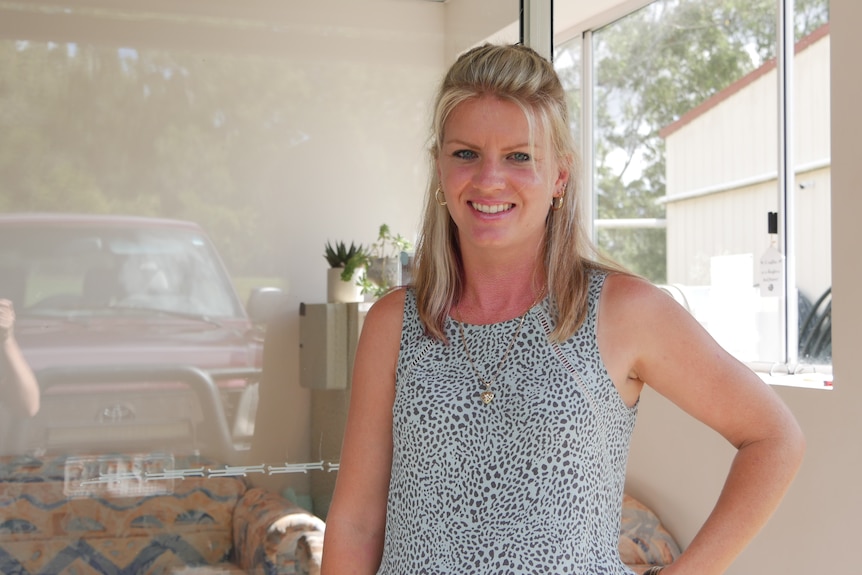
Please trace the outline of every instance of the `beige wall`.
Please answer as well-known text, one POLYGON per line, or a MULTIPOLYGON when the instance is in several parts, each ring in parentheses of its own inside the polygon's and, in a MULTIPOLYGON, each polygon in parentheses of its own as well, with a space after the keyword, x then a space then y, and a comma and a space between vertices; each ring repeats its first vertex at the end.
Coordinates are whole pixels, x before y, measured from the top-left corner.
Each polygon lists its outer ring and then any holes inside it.
MULTIPOLYGON (((271 463, 317 461, 326 456, 321 446, 340 442, 340 425, 330 431, 338 438, 311 436, 312 392, 299 386, 299 304, 326 301, 324 245, 328 239, 372 243, 379 225, 387 222, 393 231, 414 238, 427 174, 425 148, 429 100, 444 68, 444 4, 417 1, 395 2, 388 0, 329 0, 307 3, 292 21, 292 27, 313 29, 321 23, 331 22, 333 27, 306 35, 302 46, 290 51, 297 64, 313 77, 319 52, 328 64, 342 62, 344 74, 321 92, 309 95, 307 123, 313 131, 309 145, 296 162, 291 181, 285 183, 284 195, 272 204, 283 216, 282 237, 274 239, 282 248, 286 273, 290 282, 288 328, 283 346, 288 375, 281 388, 262 395, 259 416, 263 441, 257 442, 253 461, 271 463), (313 102, 326 99, 334 103, 331 114, 313 102)), ((274 489, 290 485, 299 493, 309 493, 309 477, 304 475, 255 477, 258 482, 274 489)))
MULTIPOLYGON (((855 0, 831 0, 832 155, 833 337, 835 391, 827 392, 788 388, 775 389, 797 416, 807 436, 808 450, 803 468, 775 517, 728 573, 732 575, 826 573, 850 573, 859 571, 857 530, 862 504, 859 476, 862 472, 862 419, 858 415, 862 391, 852 366, 862 342, 862 303, 858 295, 862 279, 858 253, 861 236, 858 220, 862 207, 858 186, 862 178, 862 167, 856 152, 862 127, 858 96, 862 89, 862 79, 858 73, 858 54, 862 53, 862 38, 857 32, 862 23, 862 5, 855 0)), ((640 418, 635 434, 629 470, 629 488, 655 508, 683 544, 689 542, 717 496, 732 453, 724 442, 655 395, 648 392, 643 398, 640 418)))
POLYGON ((444 15, 445 21, 445 54, 447 62, 451 62, 462 52, 478 42, 487 40, 505 42, 516 42, 519 38, 519 28, 517 24, 519 17, 519 0, 449 0, 445 5, 444 15))

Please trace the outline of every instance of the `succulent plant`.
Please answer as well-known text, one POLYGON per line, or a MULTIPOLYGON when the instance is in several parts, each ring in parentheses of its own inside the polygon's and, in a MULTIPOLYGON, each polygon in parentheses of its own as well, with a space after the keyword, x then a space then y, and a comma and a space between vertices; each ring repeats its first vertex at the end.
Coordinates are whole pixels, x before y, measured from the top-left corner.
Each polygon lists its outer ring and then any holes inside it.
POLYGON ((362 244, 356 245, 351 242, 349 249, 344 242, 338 241, 334 245, 327 240, 324 256, 331 268, 344 268, 341 274, 341 279, 345 281, 350 281, 356 269, 366 264, 367 260, 367 255, 362 244))

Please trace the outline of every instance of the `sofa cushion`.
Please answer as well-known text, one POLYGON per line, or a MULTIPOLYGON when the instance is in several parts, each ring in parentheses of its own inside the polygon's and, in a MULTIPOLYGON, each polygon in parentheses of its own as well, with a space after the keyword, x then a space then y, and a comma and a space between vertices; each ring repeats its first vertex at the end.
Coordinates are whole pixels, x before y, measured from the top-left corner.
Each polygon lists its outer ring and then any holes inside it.
MULTIPOLYGON (((192 475, 146 481, 128 469, 141 464, 136 455, 61 458, 42 459, 0 457, 0 573, 116 573, 171 573, 177 566, 215 564, 227 561, 233 549, 232 518, 237 502, 248 488, 242 478, 192 475), (104 471, 93 473, 92 464, 104 471)), ((171 469, 207 469, 211 463, 196 459, 181 458, 170 462, 171 469)), ((157 465, 152 455, 147 455, 150 466, 157 465)), ((151 477, 159 477, 157 470, 151 477)))
POLYGON ((662 525, 654 512, 645 505, 630 495, 624 494, 621 521, 621 530, 619 542, 619 550, 622 561, 629 566, 645 567, 652 565, 667 565, 673 562, 680 554, 680 549, 673 537, 662 525))

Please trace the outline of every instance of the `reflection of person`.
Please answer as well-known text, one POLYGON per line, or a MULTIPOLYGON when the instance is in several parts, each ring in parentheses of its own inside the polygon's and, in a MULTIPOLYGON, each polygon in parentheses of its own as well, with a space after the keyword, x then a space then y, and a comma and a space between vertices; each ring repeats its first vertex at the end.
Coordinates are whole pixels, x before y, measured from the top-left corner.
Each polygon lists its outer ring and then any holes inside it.
POLYGON ((36 379, 30 367, 23 356, 14 336, 14 328, 15 316, 12 302, 5 299, 0 299, 0 402, 13 412, 31 417, 38 412, 40 403, 40 394, 36 379))
POLYGON ((578 221, 575 155, 562 87, 551 65, 524 46, 481 46, 462 55, 448 73, 436 98, 431 155, 434 169, 419 240, 413 286, 389 293, 375 304, 366 317, 355 361, 352 395, 336 488, 328 515, 322 572, 328 575, 348 573, 525 573, 630 574, 619 558, 618 539, 627 454, 641 389, 648 385, 721 434, 738 449, 726 485, 712 513, 685 552, 663 575, 722 573, 770 517, 800 464, 804 441, 795 420, 777 396, 759 378, 720 348, 688 313, 650 283, 596 261, 578 221))

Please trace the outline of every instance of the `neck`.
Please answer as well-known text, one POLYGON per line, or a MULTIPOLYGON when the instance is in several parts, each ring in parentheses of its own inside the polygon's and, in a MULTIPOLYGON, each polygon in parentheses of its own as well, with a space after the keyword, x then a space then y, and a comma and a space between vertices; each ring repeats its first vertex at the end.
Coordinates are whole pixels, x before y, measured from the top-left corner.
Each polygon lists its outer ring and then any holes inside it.
POLYGON ((465 274, 464 291, 459 301, 453 306, 452 314, 455 318, 468 323, 481 324, 495 323, 519 317, 541 300, 545 293, 545 269, 540 261, 534 259, 530 261, 511 262, 507 265, 492 265, 487 262, 464 262, 465 274))

